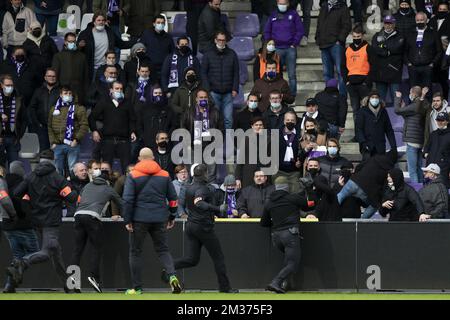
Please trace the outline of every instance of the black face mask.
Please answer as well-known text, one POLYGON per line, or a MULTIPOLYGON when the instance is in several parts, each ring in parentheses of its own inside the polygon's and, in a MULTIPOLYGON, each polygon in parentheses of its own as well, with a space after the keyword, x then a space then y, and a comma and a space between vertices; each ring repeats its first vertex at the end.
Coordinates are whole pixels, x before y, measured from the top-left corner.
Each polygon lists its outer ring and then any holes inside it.
POLYGON ((353 39, 353 43, 358 46, 362 43, 362 39, 353 39))
POLYGON ((320 170, 316 168, 312 168, 308 170, 311 176, 314 177, 318 175, 319 171, 320 170))
POLYGON ((163 149, 166 149, 168 145, 168 142, 166 141, 162 141, 157 144, 158 146, 159 147, 163 149))
POLYGON ((294 123, 288 122, 290 123, 288 123, 285 125, 288 130, 291 131, 294 129, 296 124, 294 123))
POLYGON ((425 29, 426 25, 425 23, 416 23, 416 27, 421 30, 425 29))
POLYGON ((142 52, 137 52, 136 54, 137 58, 139 58, 141 60, 145 58, 146 56, 146 52, 140 51, 142 52))
POLYGON ((186 76, 186 80, 190 83, 194 83, 197 79, 197 76, 195 74, 191 74, 186 76))
POLYGON ((404 14, 408 14, 410 10, 410 8, 400 8, 400 12, 404 14))
POLYGON ((181 46, 179 49, 182 54, 185 55, 189 53, 190 52, 190 48, 187 46, 181 46))
POLYGON ((19 62, 20 63, 24 62, 25 60, 25 56, 23 55, 18 55, 16 56, 15 57, 15 61, 19 62))
POLYGON ((35 38, 39 38, 42 34, 42 30, 40 29, 36 29, 38 30, 34 30, 33 29, 32 34, 35 38))
POLYGON ((309 129, 305 131, 307 132, 306 133, 313 135, 317 135, 317 130, 315 129, 309 129))
POLYGON ((437 12, 437 14, 436 15, 438 19, 444 19, 448 16, 448 12, 447 11, 443 11, 441 12, 437 12))

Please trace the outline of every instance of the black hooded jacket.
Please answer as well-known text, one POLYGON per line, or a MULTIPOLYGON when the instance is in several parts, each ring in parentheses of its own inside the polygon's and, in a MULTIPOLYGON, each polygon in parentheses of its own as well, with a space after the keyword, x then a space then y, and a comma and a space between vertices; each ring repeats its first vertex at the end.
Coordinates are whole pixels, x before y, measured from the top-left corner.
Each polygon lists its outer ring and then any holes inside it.
MULTIPOLYGON (((22 198, 14 196, 10 196, 12 201, 18 217, 17 221, 13 222, 9 219, 4 219, 2 225, 2 229, 6 231, 21 230, 26 230, 32 228, 31 215, 31 209, 30 202, 26 197, 22 198)), ((9 190, 13 190, 24 180, 21 176, 17 174, 7 174, 5 178, 9 190)))

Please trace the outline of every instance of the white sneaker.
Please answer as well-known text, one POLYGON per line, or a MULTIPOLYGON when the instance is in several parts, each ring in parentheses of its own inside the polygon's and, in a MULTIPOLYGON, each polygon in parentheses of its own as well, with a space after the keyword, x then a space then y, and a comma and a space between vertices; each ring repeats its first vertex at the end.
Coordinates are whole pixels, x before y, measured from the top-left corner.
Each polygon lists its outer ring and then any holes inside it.
POLYGON ((301 47, 306 47, 308 44, 308 39, 307 37, 303 37, 300 44, 301 47))

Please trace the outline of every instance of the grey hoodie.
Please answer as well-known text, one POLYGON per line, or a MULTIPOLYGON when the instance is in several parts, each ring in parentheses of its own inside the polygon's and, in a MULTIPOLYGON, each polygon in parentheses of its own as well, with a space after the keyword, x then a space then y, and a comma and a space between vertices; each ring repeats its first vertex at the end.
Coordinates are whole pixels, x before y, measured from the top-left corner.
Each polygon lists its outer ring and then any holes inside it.
POLYGON ((83 214, 91 215, 99 220, 107 204, 111 200, 115 202, 122 212, 123 201, 114 189, 108 184, 106 180, 100 177, 98 177, 84 187, 81 193, 80 198, 80 202, 75 216, 83 214))

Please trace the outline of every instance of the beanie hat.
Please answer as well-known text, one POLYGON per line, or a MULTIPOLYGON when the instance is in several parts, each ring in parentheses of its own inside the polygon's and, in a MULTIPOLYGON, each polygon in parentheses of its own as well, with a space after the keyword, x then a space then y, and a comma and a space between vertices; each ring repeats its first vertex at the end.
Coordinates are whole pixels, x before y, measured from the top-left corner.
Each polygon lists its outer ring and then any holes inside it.
POLYGON ((224 186, 235 185, 236 183, 236 179, 234 175, 227 175, 224 180, 224 186))
POLYGON ((289 188, 288 179, 284 176, 278 176, 274 181, 275 189, 278 190, 276 191, 281 190, 289 192, 289 188))
POLYGON ((136 44, 132 46, 131 51, 131 55, 134 56, 136 55, 136 51, 138 51, 140 49, 145 49, 146 52, 147 50, 144 44, 139 42, 137 43, 136 44))

